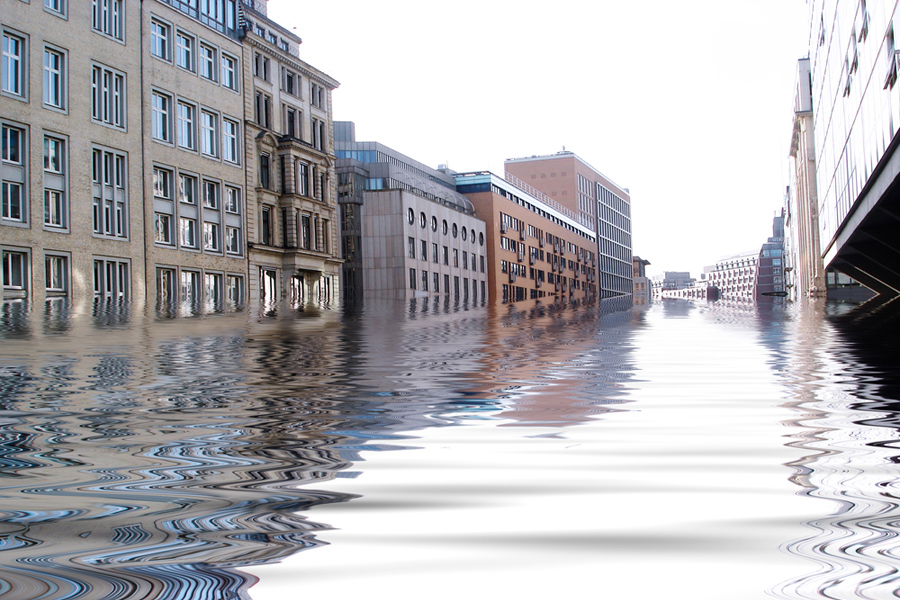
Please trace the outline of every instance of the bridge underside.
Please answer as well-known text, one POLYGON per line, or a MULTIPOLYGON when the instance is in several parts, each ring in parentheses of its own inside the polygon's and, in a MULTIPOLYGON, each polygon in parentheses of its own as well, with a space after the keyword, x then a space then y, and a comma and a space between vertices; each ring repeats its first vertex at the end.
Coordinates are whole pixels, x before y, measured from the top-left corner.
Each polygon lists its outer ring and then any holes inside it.
POLYGON ((892 152, 884 158, 872 181, 852 211, 845 219, 841 229, 825 255, 826 265, 844 273, 879 294, 879 301, 884 302, 900 296, 900 152, 896 151, 896 145, 892 145, 892 152))

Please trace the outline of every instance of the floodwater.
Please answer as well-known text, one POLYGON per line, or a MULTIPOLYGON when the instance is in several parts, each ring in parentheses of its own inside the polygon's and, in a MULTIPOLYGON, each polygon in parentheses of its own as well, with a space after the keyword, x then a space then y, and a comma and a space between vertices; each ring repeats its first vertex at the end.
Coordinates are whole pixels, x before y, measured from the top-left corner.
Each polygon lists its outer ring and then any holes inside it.
POLYGON ((359 313, 328 308, 159 320, 119 310, 71 313, 63 307, 27 313, 6 305, 0 317, 0 597, 10 600, 102 599, 269 600, 288 598, 582 598, 723 600, 769 598, 896 599, 900 583, 897 348, 896 337, 827 316, 834 307, 665 302, 643 311, 603 314, 595 307, 456 307, 427 303, 372 303, 359 313))

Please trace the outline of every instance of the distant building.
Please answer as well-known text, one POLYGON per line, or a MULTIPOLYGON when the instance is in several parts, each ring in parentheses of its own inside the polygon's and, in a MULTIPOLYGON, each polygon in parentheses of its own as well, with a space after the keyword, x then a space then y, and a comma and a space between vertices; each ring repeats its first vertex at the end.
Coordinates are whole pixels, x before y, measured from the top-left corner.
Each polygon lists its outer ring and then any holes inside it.
POLYGON ((773 220, 773 234, 761 247, 757 263, 755 286, 754 293, 757 300, 768 297, 779 297, 788 295, 784 282, 784 218, 783 211, 781 216, 776 216, 773 220))
POLYGON ((654 297, 661 297, 661 292, 666 291, 684 289, 692 285, 694 281, 689 272, 679 272, 667 271, 660 275, 653 276, 651 279, 652 292, 654 297))
POLYGON ((760 252, 754 251, 725 258, 718 261, 713 266, 709 266, 704 269, 704 280, 708 281, 710 285, 716 287, 719 292, 719 298, 723 300, 734 300, 752 302, 756 296, 755 291, 756 275, 760 252))
POLYGON ((597 236, 598 276, 600 297, 610 306, 614 305, 623 310, 631 307, 634 288, 632 277, 632 254, 631 203, 629 190, 618 185, 573 152, 563 151, 555 154, 512 159, 505 161, 505 171, 519 180, 523 189, 533 188, 576 213, 576 219, 593 230, 597 236))
POLYGON ((455 189, 455 179, 451 174, 431 168, 377 142, 357 142, 353 122, 339 122, 335 124, 338 183, 338 200, 341 210, 341 239, 344 262, 343 268, 344 300, 351 302, 367 298, 385 298, 406 299, 435 296, 447 297, 455 301, 474 303, 486 301, 488 293, 488 253, 485 222, 475 216, 474 203, 455 189))
POLYGON ((575 300, 597 299, 597 274, 596 235, 593 229, 577 220, 572 213, 553 203, 548 203, 540 194, 534 195, 512 183, 489 172, 456 174, 455 178, 457 189, 471 200, 477 214, 487 222, 486 241, 488 268, 488 294, 491 301, 503 303, 548 298, 575 300))
POLYGON ((650 304, 652 300, 652 288, 650 280, 646 275, 646 266, 651 265, 650 261, 645 260, 634 254, 632 259, 633 267, 633 279, 634 285, 633 302, 634 306, 645 306, 650 304))

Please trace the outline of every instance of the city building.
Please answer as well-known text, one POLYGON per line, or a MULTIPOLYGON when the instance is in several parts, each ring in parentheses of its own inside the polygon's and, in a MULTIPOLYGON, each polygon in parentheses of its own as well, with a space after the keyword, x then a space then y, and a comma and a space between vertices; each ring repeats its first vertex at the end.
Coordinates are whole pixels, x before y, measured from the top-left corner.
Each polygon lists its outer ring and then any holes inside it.
POLYGON ((506 303, 545 298, 563 298, 571 300, 597 299, 597 275, 596 234, 594 230, 577 219, 575 214, 537 192, 531 193, 490 172, 458 173, 455 177, 457 190, 470 199, 478 216, 487 222, 486 235, 488 297, 493 302, 506 303))
POLYGON ((776 297, 789 296, 784 281, 784 265, 783 261, 784 249, 784 211, 782 214, 773 218, 773 235, 762 245, 758 255, 754 292, 756 300, 768 297, 776 297))
POLYGON ((268 306, 283 302, 295 306, 310 302, 329 302, 337 299, 340 277, 340 259, 332 110, 332 93, 339 82, 298 58, 300 38, 266 17, 265 1, 256 1, 253 7, 242 5, 244 27, 243 82, 245 97, 247 188, 250 192, 247 213, 247 232, 249 244, 249 271, 252 281, 250 300, 268 306))
POLYGON ((517 179, 524 190, 534 188, 552 200, 575 212, 577 221, 593 230, 597 239, 597 262, 599 295, 608 305, 623 310, 631 307, 633 290, 632 269, 632 234, 629 190, 618 185, 575 153, 564 150, 556 154, 512 159, 505 161, 505 171, 517 179))
POLYGON ((816 177, 815 144, 812 98, 812 85, 809 58, 798 60, 795 88, 790 151, 790 184, 786 198, 785 223, 785 253, 786 289, 792 299, 823 297, 825 293, 825 269, 821 254, 816 177))
POLYGON ((760 251, 752 251, 724 258, 718 261, 714 265, 705 267, 703 279, 719 290, 719 298, 723 300, 736 300, 746 302, 752 302, 756 297, 756 274, 760 251))
POLYGON ((128 304, 135 311, 148 304, 169 315, 237 309, 251 299, 329 297, 339 275, 331 129, 331 91, 338 83, 297 59, 299 38, 267 18, 265 0, 168 0, 18 1, 4 2, 0 18, 2 57, 0 64, 0 192, 0 245, 3 311, 91 307, 105 311, 128 304))
POLYGON ((433 169, 377 142, 357 142, 353 122, 337 122, 335 126, 338 187, 338 199, 341 210, 341 239, 344 261, 343 269, 344 297, 347 301, 381 298, 406 299, 439 296, 466 303, 485 302, 488 294, 488 243, 485 222, 477 217, 473 203, 456 189, 455 178, 446 170, 433 169))
POLYGON ((900 164, 898 128, 900 124, 900 55, 897 51, 897 3, 886 0, 811 0, 810 6, 810 34, 809 63, 812 85, 813 128, 815 132, 816 190, 821 251, 825 268, 837 270, 889 299, 896 297, 900 291, 900 240, 895 234, 895 215, 900 213, 900 188, 896 185, 900 164))
POLYGON ((652 286, 650 280, 646 274, 646 267, 650 265, 650 261, 645 260, 634 254, 632 259, 633 265, 633 279, 634 285, 633 300, 634 306, 645 306, 650 304, 652 300, 652 286))
POLYGON ((663 291, 667 291, 684 289, 692 285, 694 281, 689 272, 681 272, 667 271, 662 274, 651 277, 652 297, 661 297, 663 291))

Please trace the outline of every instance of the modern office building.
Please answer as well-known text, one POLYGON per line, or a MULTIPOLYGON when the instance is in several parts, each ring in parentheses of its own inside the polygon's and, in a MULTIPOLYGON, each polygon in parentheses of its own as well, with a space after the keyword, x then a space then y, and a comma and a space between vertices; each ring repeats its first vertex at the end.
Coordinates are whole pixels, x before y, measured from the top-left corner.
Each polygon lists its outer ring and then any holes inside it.
POLYGON ((536 156, 506 160, 505 167, 506 172, 519 180, 524 189, 534 188, 552 200, 575 212, 579 223, 589 226, 595 233, 597 240, 597 266, 600 297, 610 304, 624 310, 632 305, 633 284, 632 275, 632 232, 631 228, 630 191, 618 185, 575 153, 563 151, 552 155, 536 156))
POLYGON ((825 268, 838 270, 888 298, 900 294, 900 240, 895 233, 896 214, 900 213, 900 188, 896 185, 900 164, 898 128, 900 124, 900 55, 897 51, 897 3, 886 0, 811 0, 810 5, 810 36, 809 63, 812 85, 812 102, 815 139, 816 179, 821 248, 825 268))
POLYGON ((773 218, 773 229, 772 236, 762 245, 758 256, 754 289, 754 294, 757 301, 767 298, 788 296, 789 294, 785 286, 784 271, 784 225, 785 219, 783 213, 773 218))
POLYGON ((530 193, 490 172, 461 173, 455 176, 456 188, 471 200, 476 214, 487 222, 486 236, 488 295, 492 302, 504 303, 547 298, 574 300, 597 299, 597 263, 595 231, 578 220, 575 214, 534 190, 530 193))
POLYGON ((250 302, 271 306, 283 301, 295 306, 310 302, 330 302, 338 299, 340 271, 332 109, 332 93, 339 82, 298 58, 300 38, 266 17, 265 2, 255 2, 253 7, 242 5, 242 15, 245 31, 242 75, 246 101, 245 155, 248 191, 247 232, 251 286, 250 302))
POLYGON ((634 306, 644 306, 649 305, 652 301, 652 286, 650 280, 646 274, 646 267, 650 265, 650 261, 644 259, 634 254, 632 259, 633 267, 633 280, 634 284, 633 301, 634 306))
POLYGON ((2 138, 0 236, 3 311, 70 304, 76 307, 129 303, 134 310, 147 303, 173 315, 228 310, 260 297, 260 281, 267 286, 268 298, 294 289, 296 297, 326 296, 339 275, 329 92, 337 83, 296 58, 299 38, 267 18, 264 0, 173 0, 68 2, 64 0, 5 1, 0 16, 2 59, 0 66, 0 134, 2 138), (267 206, 270 219, 266 239, 259 219, 267 206))
POLYGON ((353 122, 337 122, 335 126, 339 202, 341 209, 341 235, 344 263, 343 268, 344 298, 348 301, 382 298, 406 299, 438 296, 465 303, 480 303, 487 300, 488 266, 485 222, 476 216, 473 203, 456 189, 454 177, 446 170, 436 170, 377 142, 357 142, 353 122))

